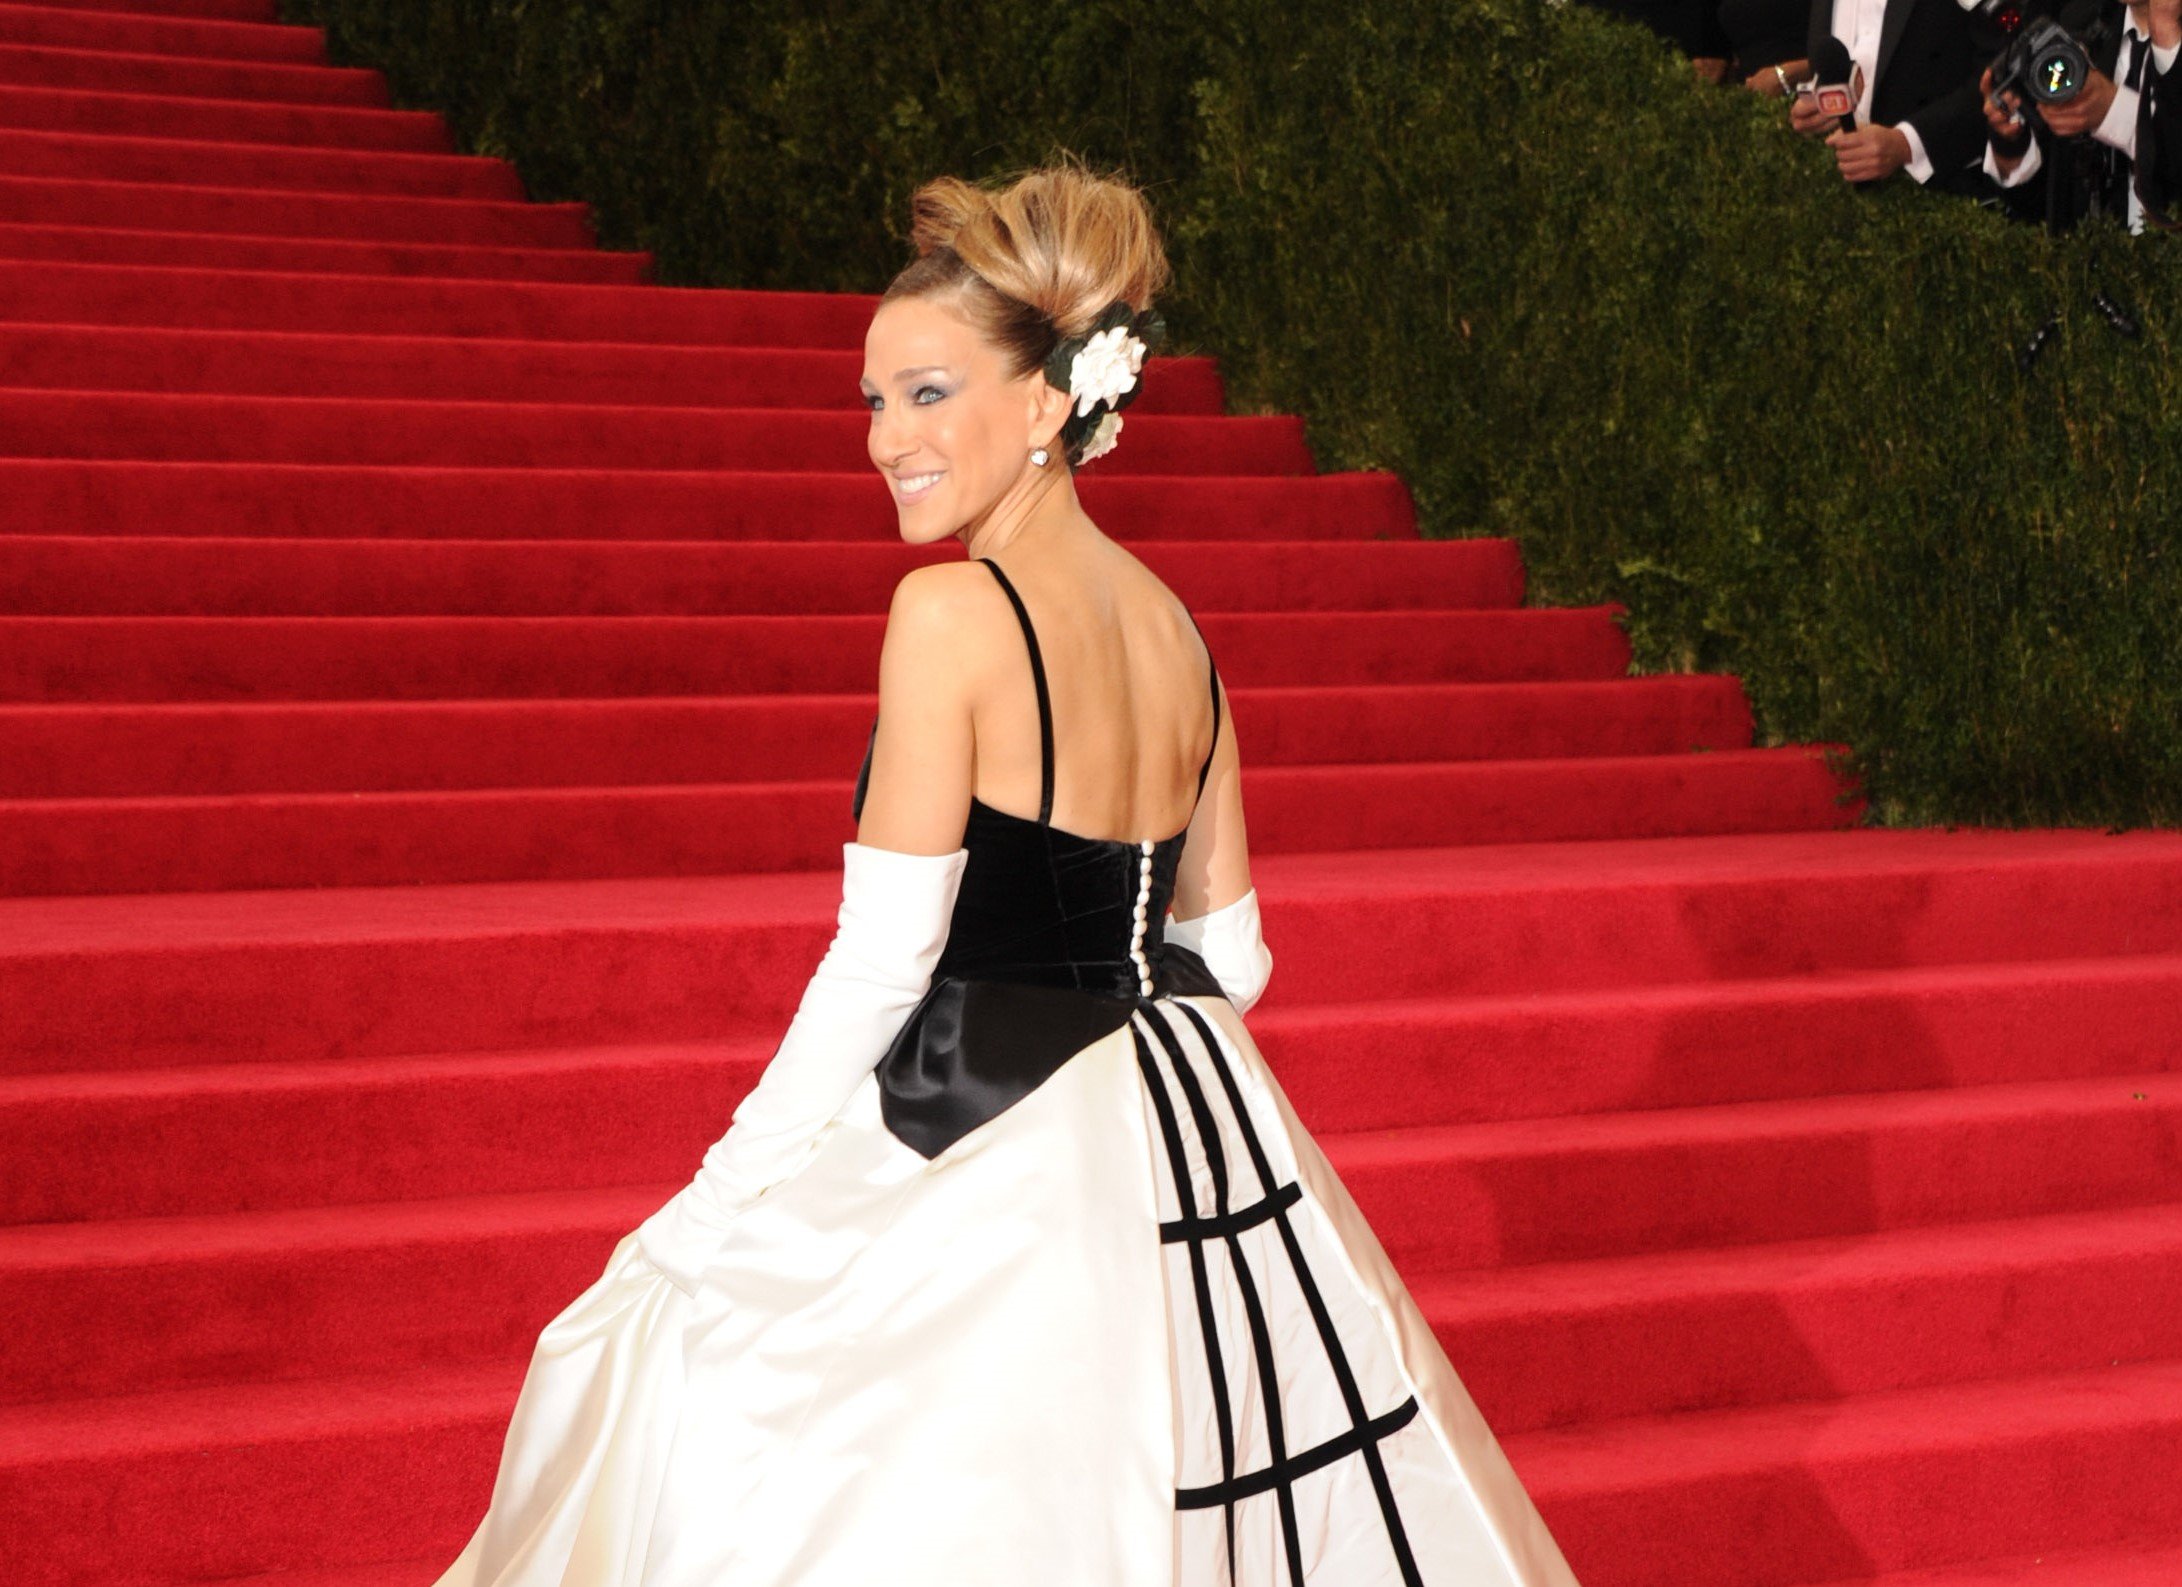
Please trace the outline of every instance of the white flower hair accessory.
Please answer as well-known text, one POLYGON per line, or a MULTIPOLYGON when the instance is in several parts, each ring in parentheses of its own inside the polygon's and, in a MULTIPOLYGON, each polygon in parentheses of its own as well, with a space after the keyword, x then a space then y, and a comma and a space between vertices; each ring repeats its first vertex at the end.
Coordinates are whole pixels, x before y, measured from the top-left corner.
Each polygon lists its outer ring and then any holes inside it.
POLYGON ((1140 394, 1143 359, 1165 341, 1164 319, 1153 309, 1137 315, 1125 299, 1115 299, 1084 334, 1059 339, 1046 361, 1043 373, 1050 384, 1072 395, 1072 410, 1057 439, 1076 463, 1086 462, 1112 449, 1123 424, 1118 413, 1140 394))
POLYGON ((1092 460, 1110 450, 1117 441, 1123 422, 1118 413, 1108 411, 1101 414, 1094 428, 1084 443, 1078 458, 1079 463, 1092 460))
POLYGON ((1071 361, 1069 389, 1076 399, 1075 411, 1079 416, 1088 414, 1094 405, 1102 401, 1110 405, 1135 386, 1145 351, 1145 342, 1130 335, 1126 326, 1117 326, 1092 334, 1071 361))

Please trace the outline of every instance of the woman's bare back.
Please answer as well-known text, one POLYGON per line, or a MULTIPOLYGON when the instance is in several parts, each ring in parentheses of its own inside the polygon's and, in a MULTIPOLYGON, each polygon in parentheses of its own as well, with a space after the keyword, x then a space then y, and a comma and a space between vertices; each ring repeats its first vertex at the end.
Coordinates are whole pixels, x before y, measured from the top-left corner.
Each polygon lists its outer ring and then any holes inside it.
MULTIPOLYGON (((1051 825, 1078 836, 1132 841, 1167 839, 1189 824, 1214 730, 1212 662, 1185 605, 1135 556, 1103 535, 1091 534, 993 556, 1024 605, 1043 663, 1055 738, 1051 825)), ((977 573, 991 584, 990 624, 981 623, 978 648, 985 658, 972 708, 975 749, 973 796, 997 811, 1035 820, 1040 802, 1041 754, 1039 716, 1029 647, 1005 588, 981 566, 977 573)))
MULTIPOLYGON (((1223 683, 1215 743, 1212 662, 1187 608, 1150 569, 1086 521, 985 553, 1024 604, 1045 671, 1055 741, 1050 826, 1085 839, 1128 843, 1157 842, 1187 829, 1172 900, 1177 921, 1222 908, 1251 890, 1236 733, 1223 683)), ((1041 739, 1031 649, 1000 577, 977 557, 916 568, 897 584, 880 659, 881 704, 857 799, 858 841, 905 852, 941 855, 959 844, 972 799, 1007 816, 1036 821, 1040 807, 1041 739)))

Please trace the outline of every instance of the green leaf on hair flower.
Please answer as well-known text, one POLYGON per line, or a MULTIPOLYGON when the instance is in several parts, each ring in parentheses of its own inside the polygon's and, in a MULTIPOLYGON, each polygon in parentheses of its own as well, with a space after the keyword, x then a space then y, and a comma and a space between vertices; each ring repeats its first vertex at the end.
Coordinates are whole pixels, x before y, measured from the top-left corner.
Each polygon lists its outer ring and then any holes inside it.
POLYGON ((1047 383, 1064 392, 1070 390, 1070 377, 1074 357, 1083 345, 1084 339, 1079 337, 1064 337, 1057 343, 1042 366, 1047 383))

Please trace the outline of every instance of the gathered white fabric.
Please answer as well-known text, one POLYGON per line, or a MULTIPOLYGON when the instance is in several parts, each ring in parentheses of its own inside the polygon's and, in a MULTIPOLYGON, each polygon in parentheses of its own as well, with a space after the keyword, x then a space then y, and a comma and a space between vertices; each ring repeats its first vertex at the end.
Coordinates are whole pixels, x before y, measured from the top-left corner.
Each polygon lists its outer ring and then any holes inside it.
POLYGON ((844 844, 843 893, 835 936, 812 977, 782 1041, 757 1083, 732 1112, 730 1128, 710 1147, 692 1181, 635 1230, 642 1251, 677 1287, 692 1295, 735 1215, 806 1162, 828 1123, 877 1062, 927 989, 944 946, 968 855, 967 847, 936 857, 887 850, 852 841, 844 844))
POLYGON ((1211 970, 1237 1012, 1244 1013, 1260 998, 1269 980, 1273 957, 1263 939, 1257 894, 1254 886, 1236 901, 1186 922, 1167 917, 1164 937, 1196 952, 1211 970))

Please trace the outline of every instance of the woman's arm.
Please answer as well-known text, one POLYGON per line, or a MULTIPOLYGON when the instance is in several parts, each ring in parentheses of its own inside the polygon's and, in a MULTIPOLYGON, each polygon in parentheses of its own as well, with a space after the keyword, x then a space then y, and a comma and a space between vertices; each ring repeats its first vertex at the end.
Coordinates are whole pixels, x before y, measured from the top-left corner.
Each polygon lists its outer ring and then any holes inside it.
POLYGON ((1190 822, 1176 880, 1172 912, 1177 919, 1194 919, 1235 901, 1252 889, 1239 770, 1239 750, 1224 684, 1220 682, 1220 726, 1204 788, 1190 822))
POLYGON ((1189 826, 1164 937, 1200 954, 1238 1012, 1245 1012, 1263 995, 1273 960, 1263 940, 1256 892, 1251 880, 1240 781, 1239 748, 1223 684, 1216 682, 1221 698, 1220 726, 1204 791, 1189 826))
POLYGON ((738 1214, 809 1161, 825 1137, 826 1127, 874 1066, 926 991, 944 947, 967 856, 961 842, 969 789, 968 711, 952 659, 961 653, 944 642, 953 587, 919 568, 898 585, 882 650, 880 730, 869 787, 859 840, 843 844, 843 891, 835 933, 776 1052, 689 1183, 635 1231, 644 1254, 678 1287, 693 1294, 738 1214))
POLYGON ((879 706, 870 772, 856 840, 864 845, 923 855, 945 854, 960 848, 969 813, 974 773, 973 703, 970 679, 976 636, 990 616, 977 605, 994 581, 975 563, 937 563, 913 569, 898 582, 891 603, 879 665, 879 706))

